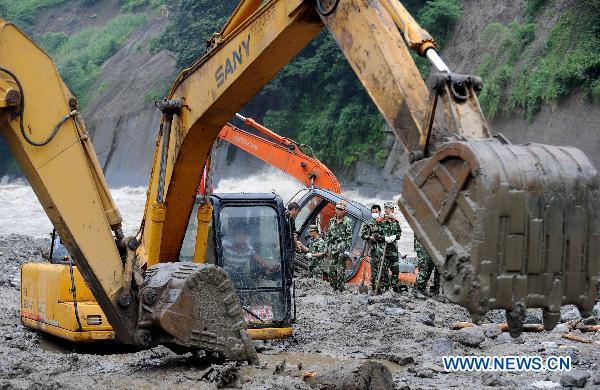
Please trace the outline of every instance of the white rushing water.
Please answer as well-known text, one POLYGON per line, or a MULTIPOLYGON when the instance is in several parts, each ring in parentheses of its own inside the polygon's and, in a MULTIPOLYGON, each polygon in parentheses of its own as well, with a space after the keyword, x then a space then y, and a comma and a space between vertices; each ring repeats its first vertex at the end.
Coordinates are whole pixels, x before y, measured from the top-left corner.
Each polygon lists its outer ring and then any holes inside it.
MULTIPOLYGON (((0 236, 14 233, 28 235, 36 237, 48 237, 52 230, 51 224, 30 186, 24 181, 9 183, 4 179, 0 184, 0 204, 4 205, 0 216, 0 236)), ((285 202, 289 201, 304 185, 273 168, 268 168, 257 174, 243 178, 220 180, 215 187, 215 192, 274 192, 281 196, 285 202)), ((123 187, 110 190, 120 210, 124 220, 123 226, 125 234, 134 234, 138 229, 143 213, 146 197, 146 187, 123 187)), ((410 255, 414 254, 413 245, 413 232, 400 213, 396 213, 401 222, 403 233, 399 244, 401 253, 410 255)), ((354 191, 349 191, 343 193, 352 199, 369 207, 374 203, 381 205, 389 199, 373 198, 366 198, 354 191)))

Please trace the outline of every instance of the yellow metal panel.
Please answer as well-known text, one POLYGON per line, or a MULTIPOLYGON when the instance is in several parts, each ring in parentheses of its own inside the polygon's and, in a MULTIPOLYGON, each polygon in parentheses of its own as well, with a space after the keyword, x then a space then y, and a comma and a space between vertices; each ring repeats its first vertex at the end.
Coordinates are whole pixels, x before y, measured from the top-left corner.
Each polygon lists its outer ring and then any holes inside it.
POLYGON ((270 328, 252 329, 248 329, 247 332, 249 336, 252 340, 266 340, 283 339, 292 336, 292 330, 291 326, 286 328, 270 328))
MULTIPOLYGON (((117 295, 122 285, 122 264, 107 217, 114 223, 120 218, 114 205, 110 205, 110 197, 101 172, 97 170, 97 160, 82 126, 77 126, 75 119, 68 119, 49 144, 39 147, 28 144, 21 134, 18 117, 9 112, 0 110, 0 133, 6 140, 43 207, 80 269, 85 270, 84 275, 96 298, 115 326, 125 338, 129 336, 116 308, 117 295)), ((16 74, 22 85, 25 97, 24 118, 24 128, 29 137, 38 142, 46 139, 54 127, 71 109, 68 104, 71 94, 62 81, 51 59, 24 34, 11 24, 0 21, 0 65, 16 74)), ((5 74, 0 74, 0 83, 9 77, 5 74)))
MULTIPOLYGON (((194 201, 194 195, 200 182, 203 166, 222 126, 318 33, 323 26, 312 5, 306 2, 290 17, 288 10, 298 2, 279 0, 268 3, 243 22, 215 48, 208 55, 180 74, 170 94, 170 98, 181 99, 189 106, 182 109, 181 115, 175 116, 169 144, 170 148, 165 181, 166 195, 165 199, 166 211, 158 261, 172 261, 177 259, 194 201)), ((156 199, 158 166, 160 159, 155 159, 147 206, 156 199)), ((146 206, 146 228, 152 232, 150 209, 146 206)))
MULTIPOLYGON (((21 317, 69 331, 78 331, 79 327, 76 320, 73 299, 73 295, 70 290, 72 285, 68 265, 41 263, 32 263, 21 266, 21 317)), ((78 311, 83 331, 89 331, 112 330, 98 303, 94 301, 92 293, 86 285, 78 271, 74 267, 74 276, 76 288, 76 295, 78 302, 78 311), (93 316, 95 320, 100 319, 99 325, 89 325, 87 321, 88 316, 93 316)))
POLYGON ((194 255, 194 263, 206 263, 206 255, 208 240, 209 227, 212 217, 213 206, 209 203, 204 203, 198 207, 197 216, 198 224, 197 226, 196 243, 194 255))
POLYGON ((88 343, 93 342, 114 340, 114 333, 112 330, 106 331, 95 331, 97 330, 78 332, 68 330, 48 324, 22 317, 22 324, 26 327, 44 332, 60 338, 78 343, 88 343))
POLYGON ((420 149, 421 127, 425 117, 429 92, 409 52, 397 27, 389 13, 384 9, 379 1, 369 0, 341 0, 337 9, 332 15, 323 18, 328 28, 361 82, 395 134, 409 152, 420 149))

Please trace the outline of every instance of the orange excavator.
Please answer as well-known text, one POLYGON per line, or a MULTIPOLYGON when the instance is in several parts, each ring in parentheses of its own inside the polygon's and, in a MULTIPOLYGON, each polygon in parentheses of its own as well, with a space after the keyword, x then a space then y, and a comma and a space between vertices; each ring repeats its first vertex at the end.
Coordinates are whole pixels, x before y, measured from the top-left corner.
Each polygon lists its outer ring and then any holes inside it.
MULTIPOLYGON (((219 134, 219 139, 230 143, 270 165, 293 177, 304 184, 307 188, 296 195, 294 199, 299 201, 301 209, 298 230, 301 242, 306 244, 304 236, 309 224, 316 223, 324 230, 327 226, 330 218, 334 216, 335 204, 339 202, 344 202, 349 205, 353 205, 348 215, 354 221, 354 230, 358 233, 362 225, 368 222, 371 215, 366 207, 340 194, 341 187, 339 182, 331 170, 319 160, 304 153, 301 148, 311 148, 307 145, 302 145, 291 139, 282 136, 267 128, 253 119, 245 117, 237 113, 236 117, 246 125, 256 130, 259 134, 254 134, 237 127, 230 123, 226 124, 219 134)), ((347 264, 346 281, 350 284, 363 284, 370 285, 370 278, 371 274, 369 256, 363 253, 364 243, 358 234, 353 234, 353 240, 347 264)), ((401 272, 399 281, 412 285, 416 279, 416 272, 401 272)), ((301 259, 297 258, 295 264, 303 268, 308 268, 301 259)), ((205 194, 206 179, 201 182, 200 194, 205 194)))
POLYGON ((340 183, 328 167, 316 158, 308 155, 302 151, 301 147, 311 148, 307 145, 302 145, 291 139, 282 136, 274 132, 252 119, 236 113, 236 117, 258 132, 258 136, 228 123, 224 126, 219 134, 219 138, 232 144, 300 181, 307 187, 317 187, 327 189, 336 193, 341 193, 340 183))

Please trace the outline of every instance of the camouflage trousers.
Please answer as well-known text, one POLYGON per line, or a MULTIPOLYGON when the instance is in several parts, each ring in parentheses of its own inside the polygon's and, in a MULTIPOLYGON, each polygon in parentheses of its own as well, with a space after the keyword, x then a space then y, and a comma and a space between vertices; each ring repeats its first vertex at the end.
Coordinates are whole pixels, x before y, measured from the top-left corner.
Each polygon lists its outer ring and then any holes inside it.
POLYGON ((387 290, 391 287, 395 290, 397 290, 399 286, 399 275, 398 260, 397 256, 386 256, 383 262, 383 266, 381 263, 381 257, 371 257, 371 288, 374 292, 377 285, 377 281, 379 277, 379 270, 381 267, 381 277, 379 282, 378 294, 387 290))
POLYGON ((309 273, 309 277, 314 278, 322 279, 323 275, 323 269, 322 260, 318 258, 313 257, 309 265, 308 269, 309 273))
POLYGON ((328 279, 331 286, 334 290, 343 291, 344 289, 346 279, 345 274, 346 263, 345 262, 345 257, 343 253, 337 254, 330 254, 330 262, 328 275, 328 279))
POLYGON ((419 271, 417 279, 415 284, 415 288, 424 292, 432 273, 434 273, 434 279, 432 288, 432 292, 438 294, 440 289, 440 282, 439 273, 435 267, 432 260, 428 255, 419 256, 418 261, 418 265, 419 271))

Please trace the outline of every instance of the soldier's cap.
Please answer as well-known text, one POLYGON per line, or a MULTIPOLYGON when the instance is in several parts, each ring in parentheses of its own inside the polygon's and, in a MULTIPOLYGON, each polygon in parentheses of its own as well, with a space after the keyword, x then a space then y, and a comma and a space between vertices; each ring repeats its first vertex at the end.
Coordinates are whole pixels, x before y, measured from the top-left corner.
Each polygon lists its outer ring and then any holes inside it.
POLYGON ((345 210, 346 210, 346 204, 342 202, 340 202, 336 204, 336 209, 345 210))
POLYGON ((385 202, 384 204, 384 208, 389 208, 394 209, 395 206, 393 202, 385 202))
POLYGON ((310 232, 311 231, 318 231, 318 229, 317 225, 309 225, 308 231, 310 232))

